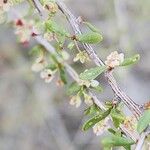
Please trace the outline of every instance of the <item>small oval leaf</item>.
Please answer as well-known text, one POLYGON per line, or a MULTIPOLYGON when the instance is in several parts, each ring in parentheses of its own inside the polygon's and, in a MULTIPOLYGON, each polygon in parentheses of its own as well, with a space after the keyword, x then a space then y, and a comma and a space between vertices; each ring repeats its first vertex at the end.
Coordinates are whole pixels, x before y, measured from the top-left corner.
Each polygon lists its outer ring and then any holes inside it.
POLYGON ((83 22, 86 26, 87 24, 87 26, 91 31, 96 32, 100 32, 99 29, 98 29, 90 23, 88 22, 83 22))
POLYGON ((112 146, 110 147, 117 146, 127 146, 131 145, 135 143, 133 140, 122 137, 116 135, 113 135, 105 137, 102 141, 102 144, 107 147, 108 146, 112 146))
POLYGON ((97 67, 89 69, 90 70, 85 70, 84 72, 80 74, 80 79, 85 80, 93 80, 94 79, 106 70, 106 66, 100 66, 102 67, 97 67))
POLYGON ((125 66, 135 64, 138 60, 139 62, 140 56, 141 55, 137 54, 133 56, 134 57, 127 58, 119 65, 121 66, 125 66))
POLYGON ((67 94, 70 95, 75 94, 80 91, 81 87, 77 84, 79 83, 74 82, 72 83, 71 83, 67 90, 67 94))
POLYGON ((77 40, 83 43, 95 44, 101 42, 103 39, 102 35, 98 33, 94 32, 90 32, 85 34, 79 35, 77 35, 76 38, 77 40))
POLYGON ((100 114, 95 116, 90 119, 83 125, 82 129, 85 131, 94 126, 95 124, 104 119, 110 114, 111 109, 108 109, 108 110, 100 114))

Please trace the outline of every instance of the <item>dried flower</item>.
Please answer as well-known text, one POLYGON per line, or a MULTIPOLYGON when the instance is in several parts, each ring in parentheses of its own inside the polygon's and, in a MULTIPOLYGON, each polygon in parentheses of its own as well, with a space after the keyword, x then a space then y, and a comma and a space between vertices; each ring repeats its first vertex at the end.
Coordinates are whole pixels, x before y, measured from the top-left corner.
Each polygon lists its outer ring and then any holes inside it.
POLYGON ((124 55, 125 54, 121 53, 119 55, 117 51, 112 52, 109 56, 108 56, 106 61, 105 62, 105 63, 108 67, 112 69, 113 68, 119 66, 124 60, 124 55))
POLYGON ((81 63, 85 63, 86 61, 90 61, 88 54, 87 55, 86 51, 80 51, 73 60, 75 62, 79 60, 80 60, 81 63))
POLYGON ((103 134, 109 127, 108 120, 110 119, 108 117, 103 120, 95 124, 93 128, 93 132, 98 136, 103 134))
POLYGON ((46 61, 43 57, 44 56, 41 56, 36 59, 34 64, 32 65, 31 70, 35 72, 38 72, 42 70, 47 66, 47 62, 46 61))
POLYGON ((54 72, 53 71, 49 69, 46 69, 42 71, 40 75, 41 78, 45 80, 46 83, 50 83, 54 77, 54 72))
POLYGON ((133 116, 129 117, 125 117, 127 118, 125 119, 123 124, 125 128, 126 128, 130 131, 134 131, 135 130, 137 125, 137 121, 135 117, 133 116))
POLYGON ((58 11, 58 7, 56 3, 54 2, 47 2, 46 4, 45 2, 44 8, 48 10, 49 12, 54 14, 55 13, 58 11))
POLYGON ((23 43, 28 43, 32 35, 33 36, 38 36, 36 35, 40 34, 40 32, 36 26, 34 26, 34 22, 32 20, 27 22, 26 20, 22 19, 18 19, 15 21, 15 25, 16 31, 15 29, 15 34, 18 35, 19 39, 20 42, 23 43))
POLYGON ((80 97, 78 93, 77 95, 71 97, 70 101, 70 105, 75 105, 76 109, 77 108, 81 105, 81 101, 82 102, 80 97))

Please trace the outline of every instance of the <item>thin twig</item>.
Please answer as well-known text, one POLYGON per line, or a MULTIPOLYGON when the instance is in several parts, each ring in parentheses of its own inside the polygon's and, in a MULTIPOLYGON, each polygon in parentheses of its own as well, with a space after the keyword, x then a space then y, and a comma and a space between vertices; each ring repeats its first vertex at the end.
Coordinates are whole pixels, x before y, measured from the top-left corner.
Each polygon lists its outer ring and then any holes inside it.
POLYGON ((136 146, 135 150, 142 150, 143 145, 146 137, 149 133, 150 135, 150 131, 145 131, 147 132, 143 132, 140 137, 136 145, 136 146))

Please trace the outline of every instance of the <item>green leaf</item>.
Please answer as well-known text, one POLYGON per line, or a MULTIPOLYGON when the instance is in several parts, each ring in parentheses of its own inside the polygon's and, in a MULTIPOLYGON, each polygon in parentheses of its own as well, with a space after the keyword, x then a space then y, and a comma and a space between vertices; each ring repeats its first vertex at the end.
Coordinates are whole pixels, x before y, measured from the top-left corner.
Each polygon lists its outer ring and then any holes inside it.
POLYGON ((84 111, 85 116, 86 115, 90 115, 103 111, 95 104, 93 104, 93 105, 89 107, 85 110, 84 111))
POLYGON ((69 36, 68 32, 67 31, 66 32, 64 28, 57 24, 53 21, 51 20, 47 20, 49 21, 45 22, 45 25, 46 31, 51 32, 53 32, 62 36, 69 36))
POLYGON ((113 134, 116 134, 116 131, 114 129, 110 128, 109 127, 108 131, 113 134))
POLYGON ((98 33, 92 32, 90 32, 85 34, 79 35, 76 36, 77 40, 83 43, 95 44, 101 42, 103 39, 102 35, 98 33))
POLYGON ((72 42, 70 42, 67 47, 68 47, 68 49, 72 50, 75 44, 72 42))
POLYGON ((46 66, 46 69, 49 69, 53 71, 57 69, 57 68, 56 64, 48 64, 48 66, 46 66))
POLYGON ((97 92, 102 92, 103 90, 103 88, 102 87, 98 85, 99 86, 93 87, 91 87, 91 89, 96 91, 97 92))
POLYGON ((146 110, 145 110, 143 114, 139 120, 138 123, 137 127, 137 131, 140 133, 144 131, 146 129, 150 122, 150 109, 146 110))
POLYGON ((102 142, 103 146, 109 147, 108 146, 114 147, 117 146, 126 146, 124 147, 129 146, 135 143, 132 139, 128 139, 124 137, 122 137, 115 135, 111 135, 109 136, 108 136, 102 139, 102 142))
POLYGON ((137 54, 129 58, 127 58, 119 65, 121 66, 125 66, 135 64, 138 60, 139 62, 140 56, 141 55, 137 54))
POLYGON ((100 66, 102 67, 97 67, 89 69, 90 70, 85 70, 84 72, 80 74, 80 79, 85 80, 93 80, 94 79, 106 70, 106 66, 100 66))
POLYGON ((62 68, 59 68, 60 73, 60 77, 64 84, 68 84, 67 83, 66 75, 64 67, 60 67, 62 68))
POLYGON ((43 46, 39 45, 36 46, 35 46, 29 51, 29 55, 32 55, 35 56, 33 55, 38 56, 42 55, 44 50, 45 50, 43 46))
POLYGON ((72 82, 74 83, 71 83, 67 90, 67 94, 70 95, 76 94, 76 93, 80 91, 81 87, 82 86, 78 86, 80 85, 76 82, 72 82))
POLYGON ((113 120, 113 122, 115 127, 118 128, 122 122, 123 122, 125 118, 124 114, 120 111, 116 109, 112 109, 110 114, 113 120))
POLYGON ((86 122, 85 123, 82 128, 84 131, 85 131, 94 126, 95 124, 104 119, 110 114, 111 109, 108 109, 108 110, 100 114, 96 115, 90 119, 86 122))
POLYGON ((87 24, 87 26, 91 31, 96 32, 100 32, 99 29, 98 29, 91 24, 92 23, 87 22, 83 22, 86 26, 87 24))

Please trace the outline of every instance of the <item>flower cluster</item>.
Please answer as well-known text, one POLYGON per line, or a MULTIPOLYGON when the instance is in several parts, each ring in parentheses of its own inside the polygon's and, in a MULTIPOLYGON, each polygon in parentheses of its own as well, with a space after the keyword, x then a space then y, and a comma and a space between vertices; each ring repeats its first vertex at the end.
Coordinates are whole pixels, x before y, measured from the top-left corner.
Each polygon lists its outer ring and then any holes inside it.
POLYGON ((131 117, 126 117, 126 119, 125 119, 123 124, 125 128, 126 128, 130 131, 134 131, 135 130, 137 125, 137 121, 135 117, 133 116, 131 117))
POLYGON ((34 63, 31 68, 32 71, 36 72, 40 72, 41 70, 40 77, 45 80, 46 83, 50 83, 54 77, 55 71, 53 71, 50 69, 46 69, 46 68, 48 65, 47 61, 45 59, 43 54, 38 57, 36 59, 34 63))
POLYGON ((16 31, 15 29, 15 34, 18 35, 19 41, 22 43, 28 43, 31 37, 37 36, 40 32, 38 29, 37 27, 36 29, 34 22, 32 21, 27 21, 23 19, 17 19, 15 22, 15 27, 16 31))
POLYGON ((120 65, 124 60, 124 54, 122 53, 119 54, 117 51, 112 52, 109 56, 108 55, 106 61, 105 62, 106 66, 111 69, 112 69, 120 65))

